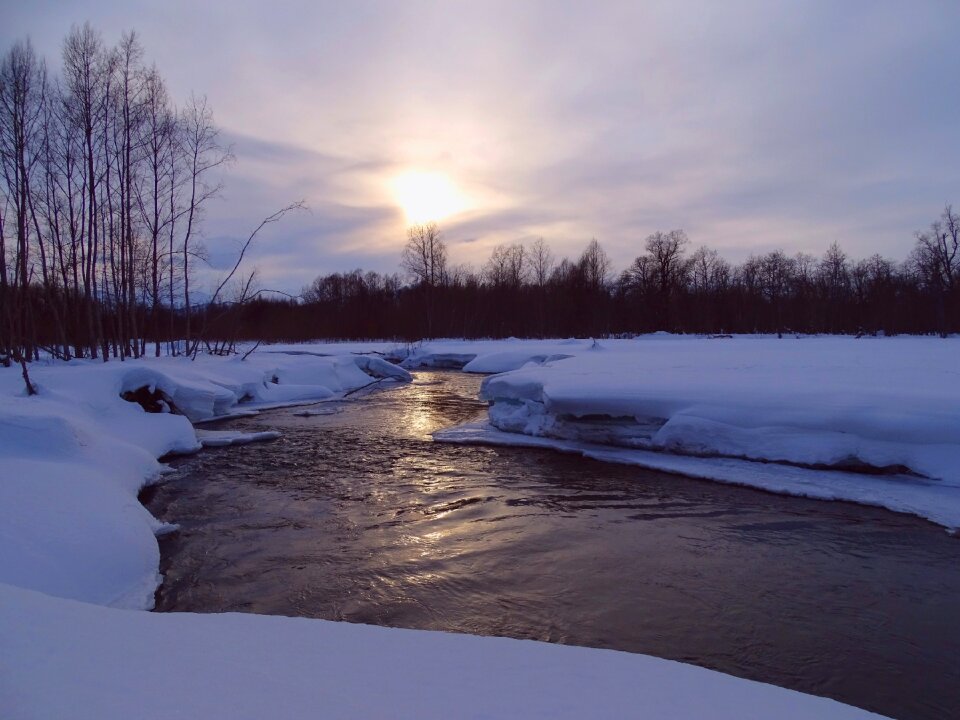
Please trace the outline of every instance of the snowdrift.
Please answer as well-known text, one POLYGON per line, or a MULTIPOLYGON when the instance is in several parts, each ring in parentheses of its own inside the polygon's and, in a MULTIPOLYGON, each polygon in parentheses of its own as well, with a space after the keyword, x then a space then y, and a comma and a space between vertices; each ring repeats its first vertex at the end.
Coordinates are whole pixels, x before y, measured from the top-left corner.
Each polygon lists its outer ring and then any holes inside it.
MULTIPOLYGON (((363 353, 375 360, 377 355, 408 369, 452 369, 481 374, 500 373, 520 368, 528 364, 539 365, 547 362, 566 358, 578 353, 594 351, 600 346, 591 339, 529 340, 510 338, 503 340, 471 340, 439 339, 399 345, 391 342, 357 342, 345 344, 323 343, 284 344, 270 346, 267 351, 306 355, 325 356, 344 352, 363 353)), ((633 341, 613 340, 603 342, 628 347, 633 341)))
POLYGON ((880 716, 832 701, 648 656, 527 641, 384 628, 309 619, 233 614, 152 614, 106 609, 0 585, 0 705, 9 720, 68 717, 77 719, 132 718, 167 720, 172 717, 234 720, 272 718, 558 718, 629 717, 684 719, 747 720, 826 718, 858 720, 880 716))
MULTIPOLYGON (((639 464, 696 468, 694 475, 708 478, 710 463, 674 463, 664 454, 761 462, 743 483, 817 497, 828 495, 802 487, 812 476, 795 472, 800 468, 858 473, 831 473, 830 496, 913 512, 955 529, 960 525, 960 383, 957 378, 960 344, 956 339, 910 338, 874 339, 833 338, 778 339, 768 338, 700 339, 653 336, 629 342, 603 343, 562 360, 551 360, 485 378, 480 395, 490 403, 488 424, 498 431, 591 446, 595 457, 600 445, 649 452, 610 452, 606 458, 639 464), (796 483, 782 482, 786 476, 800 479, 796 483), (920 502, 903 502, 903 495, 920 502)), ((715 463, 717 479, 728 481, 733 473, 718 469, 730 463, 715 463)), ((456 440, 456 435, 440 432, 437 439, 456 440)), ((498 434, 487 432, 487 440, 498 441, 498 434)), ((474 430, 471 442, 481 438, 474 430)))
POLYGON ((158 582, 159 553, 155 535, 168 529, 136 501, 139 490, 160 477, 164 467, 157 460, 164 455, 197 451, 202 444, 214 446, 273 439, 276 433, 245 434, 195 431, 191 423, 267 407, 333 399, 386 378, 409 381, 409 373, 378 358, 251 355, 244 362, 237 358, 165 358, 106 363, 83 361, 34 366, 31 374, 40 394, 26 398, 17 368, 0 369, 0 581, 66 598, 123 608, 150 608, 158 582), (122 395, 153 398, 160 412, 148 413, 137 403, 123 400, 122 395))
MULTIPOLYGON (((387 359, 402 360, 407 367, 461 366, 475 372, 514 371, 487 381, 494 403, 527 417, 519 431, 545 432, 549 423, 532 420, 552 414, 578 416, 576 406, 556 406, 546 374, 617 346, 632 355, 639 344, 580 341, 371 344, 278 347, 240 359, 200 358, 196 362, 167 358, 120 363, 72 362, 31 368, 40 395, 25 398, 17 369, 0 370, 0 652, 0 704, 4 717, 170 717, 240 718, 325 716, 338 717, 560 717, 617 716, 747 718, 868 718, 876 715, 831 701, 647 656, 529 642, 370 627, 313 620, 245 615, 155 615, 127 610, 152 607, 159 557, 155 534, 169 530, 138 504, 137 491, 162 475, 162 455, 275 437, 273 433, 196 432, 191 424, 278 406, 334 400, 374 383, 410 380, 410 374, 387 359)), ((484 429, 527 442, 559 442, 550 438, 484 429)), ((620 422, 620 405, 602 407, 620 422)))

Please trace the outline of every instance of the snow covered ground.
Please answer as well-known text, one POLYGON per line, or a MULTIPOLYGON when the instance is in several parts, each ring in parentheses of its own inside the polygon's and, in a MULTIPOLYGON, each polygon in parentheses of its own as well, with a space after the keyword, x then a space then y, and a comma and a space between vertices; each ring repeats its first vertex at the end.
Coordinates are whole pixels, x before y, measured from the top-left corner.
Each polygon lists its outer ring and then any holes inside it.
POLYGON ((731 458, 707 458, 612 446, 573 440, 566 440, 501 431, 489 423, 470 423, 434 433, 435 441, 459 444, 546 448, 579 455, 600 461, 631 465, 701 479, 759 488, 777 493, 824 500, 845 500, 889 509, 926 518, 949 529, 957 527, 957 488, 934 481, 904 476, 882 476, 827 470, 815 470, 795 466, 763 463, 731 458))
MULTIPOLYGON (((31 368, 40 395, 25 397, 17 368, 0 369, 0 702, 2 717, 301 717, 600 716, 695 717, 869 717, 867 713, 837 703, 645 656, 514 641, 364 627, 300 619, 229 615, 154 615, 135 611, 150 607, 159 578, 156 534, 172 529, 156 521, 137 501, 138 490, 164 473, 158 458, 171 452, 195 452, 204 440, 190 424, 264 408, 334 400, 381 382, 410 380, 409 374, 383 357, 411 366, 462 366, 465 371, 504 373, 485 379, 494 427, 460 429, 460 440, 564 444, 600 456, 628 452, 703 465, 673 467, 674 471, 713 477, 721 466, 731 476, 759 463, 665 454, 665 450, 820 463, 849 456, 879 464, 903 464, 928 480, 855 476, 868 483, 912 482, 918 498, 936 487, 948 519, 956 507, 957 402, 955 342, 920 339, 690 340, 656 337, 621 341, 536 341, 321 344, 267 348, 242 361, 238 358, 157 359, 120 363, 52 363, 31 368), (149 413, 120 395, 137 399, 165 412, 149 413), (833 455, 815 455, 827 439, 833 455), (765 457, 783 449, 794 456, 765 457)), ((823 472, 825 487, 842 489, 849 473, 823 472)), ((206 433, 208 444, 268 438, 206 433)), ((816 472, 783 465, 792 473, 816 472)))
POLYGON ((846 338, 766 339, 754 338, 716 339, 651 338, 636 342, 634 348, 598 348, 565 360, 530 366, 485 379, 480 395, 490 402, 489 424, 504 432, 658 452, 609 454, 609 458, 808 496, 853 500, 918 514, 955 530, 960 521, 960 342, 930 338, 859 339, 846 338), (723 459, 733 458, 764 463, 750 472, 723 459), (822 470, 853 470, 857 473, 798 473, 791 465, 822 470), (676 455, 710 459, 696 463, 676 461, 676 455))
POLYGON ((190 420, 201 421, 259 408, 336 399, 379 380, 360 368, 374 367, 378 375, 410 380, 409 373, 378 358, 326 357, 252 354, 247 360, 201 357, 194 362, 179 357, 105 363, 84 361, 33 366, 31 374, 40 394, 26 398, 17 367, 0 370, 0 581, 68 598, 124 608, 152 608, 159 558, 155 534, 167 530, 136 501, 140 488, 160 478, 164 467, 156 460, 166 454, 197 451, 204 444, 212 445, 271 439, 276 434, 248 435, 194 430, 190 420), (184 415, 167 412, 149 413, 120 396, 131 392, 165 410, 176 409, 184 415))
POLYGON ((879 716, 831 701, 648 656, 524 641, 383 628, 308 619, 234 614, 154 614, 103 608, 0 585, 0 713, 4 718, 145 719, 193 718, 234 720, 274 718, 554 718, 625 718, 749 720, 826 718, 856 720, 879 716))

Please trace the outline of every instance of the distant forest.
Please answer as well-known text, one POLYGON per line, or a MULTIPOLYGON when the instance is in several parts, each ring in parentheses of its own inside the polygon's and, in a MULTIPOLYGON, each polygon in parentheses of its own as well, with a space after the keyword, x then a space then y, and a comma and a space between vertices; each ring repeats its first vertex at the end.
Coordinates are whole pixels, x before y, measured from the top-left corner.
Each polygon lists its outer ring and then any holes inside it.
POLYGON ((592 240, 577 258, 557 258, 544 240, 498 246, 480 270, 452 263, 439 227, 429 224, 409 228, 396 274, 355 271, 321 275, 295 298, 258 290, 254 273, 241 270, 245 254, 259 231, 301 205, 297 202, 265 218, 252 232, 216 288, 199 303, 193 290, 198 265, 206 261, 198 233, 206 204, 220 193, 217 170, 232 160, 204 99, 195 97, 177 108, 133 32, 110 48, 89 25, 73 28, 63 43, 61 70, 53 76, 28 42, 17 42, 0 61, 0 364, 25 363, 46 353, 56 357, 121 358, 170 353, 231 352, 239 340, 361 339, 366 338, 609 336, 664 330, 685 333, 952 333, 960 330, 960 216, 948 206, 928 229, 916 233, 910 255, 900 263, 877 255, 854 262, 834 243, 822 257, 773 251, 734 266, 706 247, 692 248, 684 231, 654 232, 642 242, 641 252, 628 268, 617 274, 599 242, 592 240))
POLYGON ((943 335, 960 330, 960 216, 948 206, 927 231, 917 233, 913 250, 905 261, 899 263, 877 255, 854 262, 834 243, 821 258, 803 253, 791 256, 777 249, 734 266, 707 247, 692 249, 683 230, 651 233, 643 243, 643 251, 627 269, 617 274, 600 243, 592 239, 577 259, 556 258, 545 241, 497 246, 480 272, 448 262, 447 248, 435 224, 410 228, 402 259, 402 275, 357 271, 322 275, 304 289, 298 301, 258 300, 242 308, 243 324, 250 338, 289 340, 322 337, 357 339, 383 337, 546 337, 627 335, 661 330, 680 333, 832 333, 865 334, 934 333, 943 335))

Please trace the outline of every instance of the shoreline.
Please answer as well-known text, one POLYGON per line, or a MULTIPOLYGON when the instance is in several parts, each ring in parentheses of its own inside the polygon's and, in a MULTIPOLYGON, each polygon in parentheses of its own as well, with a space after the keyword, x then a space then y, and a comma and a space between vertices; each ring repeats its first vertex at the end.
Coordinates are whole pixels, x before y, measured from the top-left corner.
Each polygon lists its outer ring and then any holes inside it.
MULTIPOLYGON (((37 398, 22 397, 12 373, 0 373, 0 389, 7 397, 0 426, 6 436, 0 447, 0 463, 8 480, 3 483, 5 516, 2 589, 6 598, 2 624, 6 646, 21 648, 18 663, 31 668, 32 656, 18 627, 39 627, 29 619, 32 607, 43 608, 70 625, 92 616, 74 601, 121 607, 148 607, 158 584, 159 553, 155 534, 170 529, 161 525, 138 501, 139 490, 158 480, 163 468, 157 459, 171 452, 193 451, 199 444, 189 417, 160 413, 149 414, 119 397, 126 389, 157 388, 195 421, 225 414, 216 410, 236 405, 252 391, 261 401, 288 404, 329 399, 374 382, 350 356, 295 356, 265 353, 249 365, 221 357, 191 364, 163 358, 138 362, 36 366, 34 375, 41 392, 37 398), (34 559, 39 546, 50 560, 38 564, 34 559), (150 598, 136 588, 151 584, 150 598), (16 621, 8 610, 15 605, 19 614, 16 621)), ((20 678, 17 696, 25 699, 21 709, 47 707, 70 696, 93 702, 88 693, 75 685, 67 693, 63 680, 34 667, 31 678, 20 678)), ((65 658, 66 625, 49 620, 40 624, 61 630, 42 633, 44 646, 65 658)), ((762 685, 774 691, 777 708, 811 707, 816 698, 762 685)), ((713 672, 738 699, 738 718, 750 704, 747 682, 713 672)), ((869 717, 867 713, 835 703, 818 707, 831 717, 869 717)), ((622 662, 636 668, 651 662, 672 669, 670 662, 638 655, 622 662)), ((103 626, 120 627, 121 611, 104 609, 103 626)), ((242 632, 261 636, 257 620, 244 620, 242 632)), ((145 658, 137 651, 128 657, 131 668, 145 658)), ((4 685, 0 696, 11 697, 12 687, 4 685)), ((189 646, 189 637, 181 634, 177 640, 189 646)), ((463 637, 465 653, 472 640, 463 637)), ((88 637, 91 649, 100 642, 88 637)), ((578 674, 586 668, 575 661, 578 674)))

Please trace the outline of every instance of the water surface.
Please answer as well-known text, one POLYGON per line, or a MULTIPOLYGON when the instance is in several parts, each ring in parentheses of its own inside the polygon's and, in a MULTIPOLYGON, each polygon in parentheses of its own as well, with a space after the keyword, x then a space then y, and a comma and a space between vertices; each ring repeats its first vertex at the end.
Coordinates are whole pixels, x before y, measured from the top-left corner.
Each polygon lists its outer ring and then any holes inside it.
POLYGON ((804 500, 533 449, 454 446, 430 442, 431 431, 481 417, 486 407, 476 400, 479 377, 449 372, 420 372, 414 384, 349 401, 312 407, 331 414, 299 417, 304 408, 285 409, 227 423, 222 427, 283 432, 276 442, 209 451, 173 462, 179 471, 145 498, 154 514, 182 528, 161 542, 164 582, 156 599, 160 611, 243 611, 505 636, 647 653, 837 699, 899 718, 960 718, 960 542, 936 526, 914 518, 845 503, 804 500))

